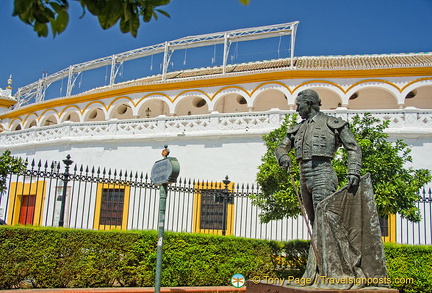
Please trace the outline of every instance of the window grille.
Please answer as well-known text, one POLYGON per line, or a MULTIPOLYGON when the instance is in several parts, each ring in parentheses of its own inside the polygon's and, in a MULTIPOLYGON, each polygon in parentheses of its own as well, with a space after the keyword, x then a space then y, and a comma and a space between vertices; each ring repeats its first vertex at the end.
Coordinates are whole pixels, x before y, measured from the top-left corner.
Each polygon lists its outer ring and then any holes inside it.
POLYGON ((99 225, 108 225, 121 226, 123 217, 124 197, 125 192, 124 189, 116 189, 106 188, 102 190, 102 194, 101 209, 99 225))

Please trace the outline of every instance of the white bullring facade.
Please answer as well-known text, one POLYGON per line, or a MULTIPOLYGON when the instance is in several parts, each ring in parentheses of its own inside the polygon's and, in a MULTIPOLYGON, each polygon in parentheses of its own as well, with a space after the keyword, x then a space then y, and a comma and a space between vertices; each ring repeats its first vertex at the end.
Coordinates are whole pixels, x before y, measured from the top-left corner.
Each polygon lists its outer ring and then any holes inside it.
POLYGON ((181 165, 180 177, 207 180, 222 180, 227 174, 232 181, 243 183, 254 183, 261 157, 266 151, 262 136, 279 126, 285 115, 295 112, 295 99, 300 91, 311 88, 318 92, 322 100, 322 110, 348 120, 357 113, 370 113, 382 120, 390 120, 388 131, 391 139, 402 139, 412 147, 413 167, 432 170, 430 155, 432 151, 432 53, 409 53, 403 54, 342 56, 292 57, 169 72, 91 89, 79 93, 13 106, 20 103, 20 99, 11 87, 11 82, 5 90, 1 90, 1 115, 0 152, 10 150, 13 155, 31 159, 62 161, 69 153, 74 162, 87 165, 136 171, 150 172, 153 163, 160 158, 160 151, 166 143, 181 165))
MULTIPOLYGON (((223 178, 227 174, 238 182, 254 182, 257 167, 265 150, 261 136, 278 127, 285 114, 294 112, 296 94, 307 87, 318 91, 323 102, 322 110, 348 119, 351 114, 370 112, 381 119, 391 120, 389 131, 391 138, 404 138, 412 147, 415 167, 432 169, 432 164, 427 157, 432 151, 432 79, 431 75, 432 53, 395 55, 326 57, 298 57, 295 62, 303 67, 289 68, 289 59, 242 64, 242 70, 225 74, 208 74, 208 70, 198 69, 190 72, 193 77, 177 77, 162 81, 152 78, 95 89, 79 95, 48 100, 5 111, 2 116, 1 150, 10 149, 13 154, 28 158, 61 160, 70 153, 74 161, 93 165, 132 170, 149 171, 153 163, 159 156, 164 144, 168 144, 173 155, 180 160, 182 168, 181 177, 207 179, 223 178), (365 64, 368 68, 357 68, 358 64, 365 64)), ((180 76, 188 73, 180 72, 180 76)))

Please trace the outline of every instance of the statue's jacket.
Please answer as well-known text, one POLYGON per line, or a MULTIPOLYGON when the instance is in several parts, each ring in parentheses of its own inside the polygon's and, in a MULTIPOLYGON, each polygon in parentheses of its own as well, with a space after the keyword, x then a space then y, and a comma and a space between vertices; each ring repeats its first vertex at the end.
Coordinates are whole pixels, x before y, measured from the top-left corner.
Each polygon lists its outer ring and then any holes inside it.
POLYGON ((295 158, 300 162, 317 158, 323 159, 324 158, 331 160, 334 156, 338 148, 343 145, 348 154, 348 174, 359 175, 361 166, 361 151, 356 141, 354 136, 350 130, 347 122, 339 118, 319 112, 313 117, 303 121, 288 129, 286 138, 282 141, 276 149, 275 154, 279 162, 283 156, 287 156, 290 150, 294 149, 295 158))

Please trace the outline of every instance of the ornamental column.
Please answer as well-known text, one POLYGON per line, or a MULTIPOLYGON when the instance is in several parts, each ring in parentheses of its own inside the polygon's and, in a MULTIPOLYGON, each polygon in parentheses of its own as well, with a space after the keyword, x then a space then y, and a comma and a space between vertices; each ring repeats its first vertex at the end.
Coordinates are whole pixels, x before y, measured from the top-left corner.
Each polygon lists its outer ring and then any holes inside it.
POLYGON ((12 76, 11 74, 8 80, 8 86, 4 90, 0 88, 0 114, 2 114, 9 111, 11 107, 15 105, 17 103, 16 99, 12 96, 12 76))

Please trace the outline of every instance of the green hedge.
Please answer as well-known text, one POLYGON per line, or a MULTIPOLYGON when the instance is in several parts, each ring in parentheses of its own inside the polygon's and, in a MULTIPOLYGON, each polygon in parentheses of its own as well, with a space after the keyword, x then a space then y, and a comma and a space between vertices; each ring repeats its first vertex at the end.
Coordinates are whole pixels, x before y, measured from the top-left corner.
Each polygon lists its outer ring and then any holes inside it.
MULTIPOLYGON (((0 230, 0 289, 35 287, 40 288, 135 286, 143 287, 154 286, 157 235, 156 231, 98 231, 55 228, 20 227, 2 226, 0 230)), ((165 233, 162 286, 214 286, 229 285, 230 277, 238 272, 249 278, 256 276, 264 276, 284 278, 290 276, 301 277, 306 264, 309 241, 278 242, 211 235, 184 233, 170 233, 165 233)), ((405 292, 432 292, 432 247, 386 244, 387 265, 391 279, 402 278, 413 278, 414 283, 396 284, 391 286, 405 292)))
POLYGON ((388 273, 392 281, 391 287, 400 290, 401 293, 416 293, 420 292, 427 293, 432 293, 432 246, 418 245, 401 245, 389 243, 385 243, 384 247, 385 249, 388 273))
MULTIPOLYGON (((156 257, 157 232, 153 231, 97 231, 54 228, 12 227, 0 227, 0 289, 29 287, 46 288, 79 287, 140 286, 153 286, 156 257)), ((261 241, 234 237, 225 237, 210 235, 183 233, 171 233, 165 232, 162 286, 202 286, 229 285, 230 277, 236 273, 241 273, 247 277, 258 275, 276 276, 273 265, 273 253, 278 246, 276 242, 261 241)))

